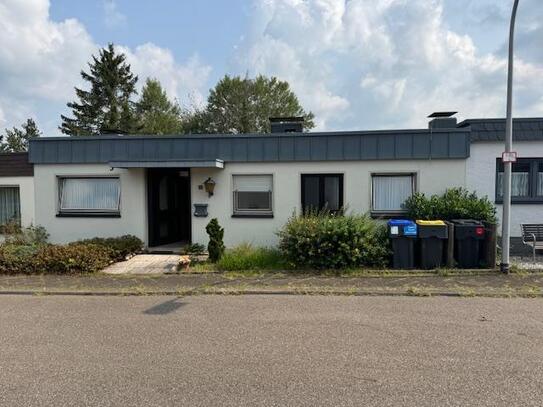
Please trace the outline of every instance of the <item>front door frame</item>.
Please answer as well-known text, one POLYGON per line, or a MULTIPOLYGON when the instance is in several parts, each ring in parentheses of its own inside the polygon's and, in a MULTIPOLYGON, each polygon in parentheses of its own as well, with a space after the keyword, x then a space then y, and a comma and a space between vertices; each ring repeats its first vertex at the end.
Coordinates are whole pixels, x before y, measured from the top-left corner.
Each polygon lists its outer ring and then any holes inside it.
POLYGON ((154 178, 161 173, 166 174, 181 176, 179 173, 182 171, 188 172, 188 184, 185 191, 186 193, 186 207, 184 215, 187 223, 185 227, 185 231, 186 239, 180 239, 179 241, 186 241, 190 244, 192 241, 192 213, 191 208, 192 204, 191 191, 191 175, 190 168, 148 168, 146 171, 147 193, 147 217, 148 223, 147 227, 148 241, 148 247, 155 247, 166 243, 159 242, 160 238, 157 232, 157 203, 156 196, 154 196, 156 184, 153 186, 154 178))

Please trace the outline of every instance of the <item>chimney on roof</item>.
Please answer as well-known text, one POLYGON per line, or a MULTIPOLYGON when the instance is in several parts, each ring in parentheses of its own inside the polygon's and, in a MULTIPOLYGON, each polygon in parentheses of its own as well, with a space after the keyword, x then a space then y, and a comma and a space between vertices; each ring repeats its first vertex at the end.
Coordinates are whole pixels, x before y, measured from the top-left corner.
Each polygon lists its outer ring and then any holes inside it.
POLYGON ((270 117, 269 119, 271 127, 271 133, 282 133, 299 132, 303 132, 304 117, 270 117))
POLYGON ((435 112, 427 117, 432 119, 428 123, 429 129, 449 129, 457 127, 457 119, 453 116, 458 112, 435 112))

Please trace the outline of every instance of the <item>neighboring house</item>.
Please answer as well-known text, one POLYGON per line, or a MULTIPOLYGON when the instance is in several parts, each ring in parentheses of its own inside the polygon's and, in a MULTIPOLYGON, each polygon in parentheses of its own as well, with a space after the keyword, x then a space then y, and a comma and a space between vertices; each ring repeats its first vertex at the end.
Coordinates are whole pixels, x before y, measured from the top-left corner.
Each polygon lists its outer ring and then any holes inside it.
MULTIPOLYGON (((428 129, 302 133, 300 123, 290 121, 274 122, 270 134, 157 136, 43 137, 30 142, 30 161, 33 165, 36 203, 35 223, 47 228, 53 242, 65 242, 96 236, 137 235, 150 247, 179 242, 208 243, 205 226, 215 216, 225 230, 225 245, 231 246, 244 242, 270 246, 278 242, 276 233, 292 214, 306 208, 328 208, 334 211, 345 205, 350 211, 361 213, 367 212, 376 217, 402 216, 402 203, 416 190, 427 194, 442 193, 447 188, 462 186, 495 200, 497 173, 502 146, 504 120, 468 120, 458 124, 454 118, 436 114, 428 129)), ((515 167, 512 190, 523 199, 513 205, 513 235, 519 235, 518 224, 525 221, 543 222, 543 200, 537 205, 543 168, 536 157, 543 157, 543 119, 517 119, 515 123, 515 148, 523 159, 515 167)))
POLYGON ((17 222, 25 226, 30 226, 34 221, 34 194, 33 165, 28 162, 28 153, 2 153, 0 156, 0 226, 13 221, 17 222))

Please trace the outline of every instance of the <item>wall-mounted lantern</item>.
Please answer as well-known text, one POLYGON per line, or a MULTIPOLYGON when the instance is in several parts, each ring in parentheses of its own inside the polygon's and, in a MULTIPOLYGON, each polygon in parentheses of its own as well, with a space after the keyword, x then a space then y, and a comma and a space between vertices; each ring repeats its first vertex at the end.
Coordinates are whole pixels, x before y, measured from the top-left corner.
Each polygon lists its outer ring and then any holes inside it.
POLYGON ((213 196, 216 183, 210 176, 203 184, 204 186, 205 191, 207 192, 209 197, 213 196))

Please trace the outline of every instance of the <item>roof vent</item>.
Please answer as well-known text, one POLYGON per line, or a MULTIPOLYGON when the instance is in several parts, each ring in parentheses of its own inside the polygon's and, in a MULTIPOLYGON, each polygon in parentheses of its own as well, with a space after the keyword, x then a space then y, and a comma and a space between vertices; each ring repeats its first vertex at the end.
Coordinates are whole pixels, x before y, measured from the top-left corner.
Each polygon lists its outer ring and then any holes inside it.
POLYGON ((449 112, 434 112, 427 117, 433 119, 429 121, 429 129, 447 129, 456 128, 457 124, 457 119, 453 116, 458 112, 449 112))
POLYGON ((269 119, 271 127, 271 133, 282 133, 299 132, 303 132, 304 117, 270 117, 269 119))

